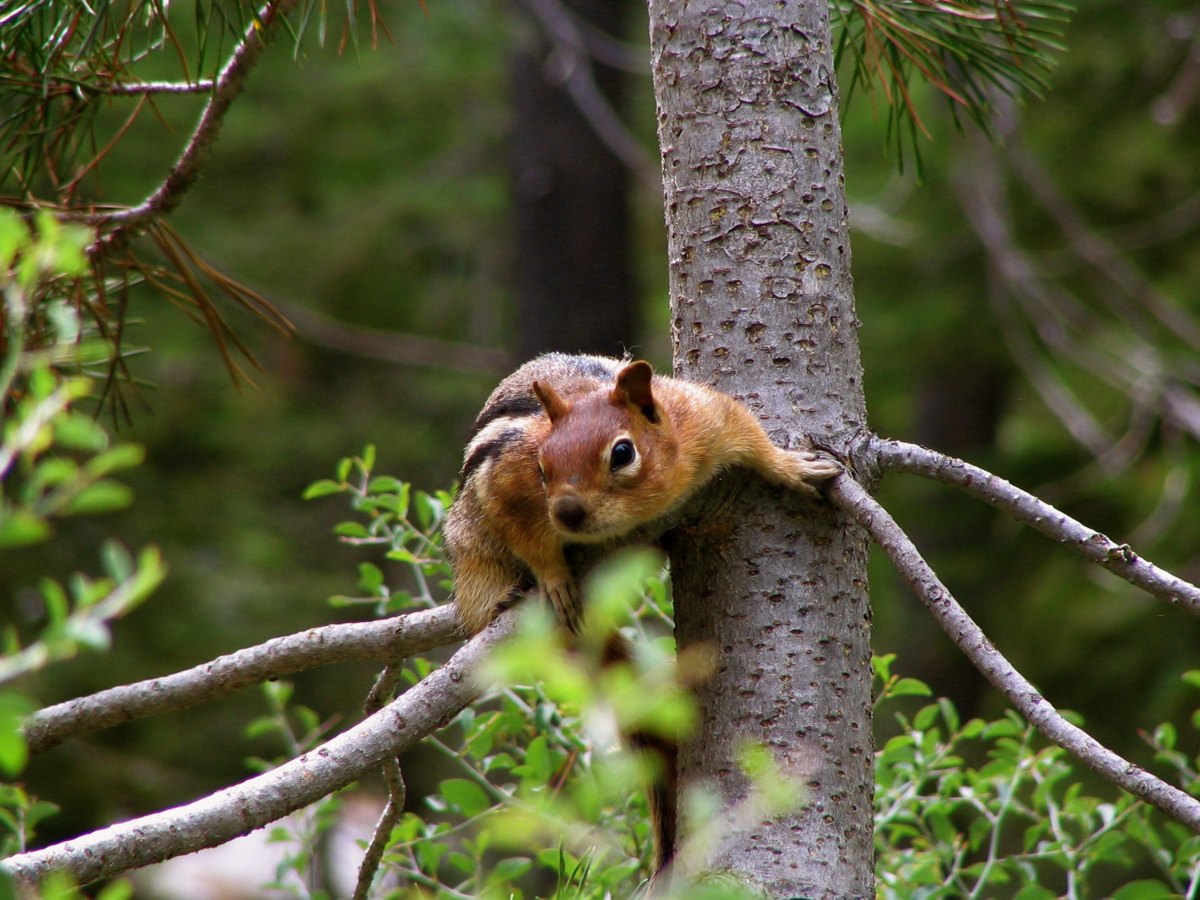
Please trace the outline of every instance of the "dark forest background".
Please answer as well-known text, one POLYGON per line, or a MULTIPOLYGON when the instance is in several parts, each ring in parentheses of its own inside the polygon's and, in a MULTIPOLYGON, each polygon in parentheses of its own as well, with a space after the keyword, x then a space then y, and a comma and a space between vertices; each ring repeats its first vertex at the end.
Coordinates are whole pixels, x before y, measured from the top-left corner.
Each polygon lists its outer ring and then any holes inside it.
MULTIPOLYGON (((208 334, 159 297, 135 291, 127 342, 153 349, 130 362, 142 385, 120 435, 147 448, 147 463, 127 477, 138 497, 126 513, 63 522, 53 542, 0 557, 0 599, 13 619, 28 614, 36 577, 93 568, 102 536, 162 547, 172 574, 150 602, 116 626, 114 652, 53 666, 34 685, 44 703, 183 668, 256 641, 369 611, 329 605, 330 595, 355 593, 355 564, 372 556, 337 543, 330 529, 345 513, 335 500, 302 501, 304 486, 330 473, 338 458, 377 444, 379 468, 431 491, 453 483, 467 429, 484 398, 508 368, 541 349, 630 352, 670 369, 665 257, 644 7, 598 1, 571 5, 608 36, 607 67, 554 45, 536 4, 431 2, 385 5, 390 40, 356 49, 272 47, 229 116, 209 166, 170 221, 207 260, 260 291, 299 327, 291 340, 233 308, 229 319, 263 366, 235 387, 208 334), (621 112, 622 129, 579 115, 579 90, 621 112)), ((1188 404, 1199 348, 1151 313, 1161 303, 1187 321, 1200 311, 1200 14, 1191 3, 1081 3, 1047 98, 1005 110, 994 146, 955 121, 942 97, 919 91, 915 99, 927 132, 899 159, 889 140, 886 104, 843 84, 848 193, 868 403, 874 430, 968 458, 1033 491, 1187 579, 1200 576, 1197 435, 1188 404), (1126 365, 1141 377, 1128 384, 1110 376, 1126 365)), ((1194 705, 1178 674, 1197 665, 1198 624, 964 498, 915 479, 882 484, 882 498, 997 644, 1057 704, 1080 712, 1098 738, 1144 761, 1135 730, 1187 717, 1194 705)), ((27 774, 32 790, 71 807, 41 830, 50 838, 186 799, 243 776, 247 755, 279 751, 241 738, 242 725, 266 706, 250 691, 233 701, 105 733, 35 758, 27 774)), ((1003 706, 882 564, 872 578, 876 652, 899 653, 897 669, 928 681, 970 716, 1003 706)), ((104 196, 134 203, 161 178, 199 109, 196 98, 159 98, 104 166, 104 196)), ((297 679, 299 699, 326 715, 354 716, 372 673, 347 667, 297 679)), ((128 113, 116 100, 109 114, 114 128, 128 113)))

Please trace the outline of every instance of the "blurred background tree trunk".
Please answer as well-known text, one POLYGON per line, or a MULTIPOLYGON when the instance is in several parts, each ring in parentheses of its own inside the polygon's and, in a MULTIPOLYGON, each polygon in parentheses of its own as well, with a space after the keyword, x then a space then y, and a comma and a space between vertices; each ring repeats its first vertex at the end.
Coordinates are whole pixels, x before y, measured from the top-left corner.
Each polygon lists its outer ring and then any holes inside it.
MULTIPOLYGON (((518 37, 510 59, 513 125, 510 134, 511 187, 515 225, 514 284, 516 307, 514 343, 518 360, 551 350, 619 355, 632 343, 636 325, 636 290, 632 265, 629 205, 631 175, 629 168, 606 145, 566 88, 569 79, 580 74, 572 68, 589 65, 597 88, 611 107, 619 110, 625 93, 623 73, 551 42, 542 26, 531 18, 531 27, 518 37)), ((630 5, 629 0, 565 0, 556 10, 574 25, 591 26, 608 35, 621 35, 630 5)))

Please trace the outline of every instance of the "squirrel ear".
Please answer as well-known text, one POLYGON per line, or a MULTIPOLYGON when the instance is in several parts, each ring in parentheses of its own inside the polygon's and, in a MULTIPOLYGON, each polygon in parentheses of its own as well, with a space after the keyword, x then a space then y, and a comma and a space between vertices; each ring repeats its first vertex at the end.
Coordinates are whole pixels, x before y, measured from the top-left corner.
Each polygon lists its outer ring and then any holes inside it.
POLYGON ((618 373, 615 386, 610 396, 614 403, 633 406, 641 412, 650 423, 658 423, 660 419, 660 412, 653 396, 651 385, 653 373, 652 367, 647 361, 638 360, 627 365, 618 373))
POLYGON ((532 383, 532 390, 544 408, 551 422, 554 423, 568 411, 570 405, 558 395, 550 385, 535 379, 532 383))

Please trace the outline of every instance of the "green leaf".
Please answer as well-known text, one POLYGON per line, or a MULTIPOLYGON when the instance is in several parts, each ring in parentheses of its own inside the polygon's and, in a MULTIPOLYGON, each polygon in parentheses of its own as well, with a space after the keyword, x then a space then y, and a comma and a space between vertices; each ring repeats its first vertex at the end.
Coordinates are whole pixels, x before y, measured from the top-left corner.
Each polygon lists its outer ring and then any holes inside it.
POLYGON ((500 860, 493 868, 488 879, 490 884, 506 884, 519 878, 532 868, 532 860, 527 857, 510 857, 500 860))
POLYGON ((89 474, 95 477, 107 475, 114 471, 136 467, 142 463, 145 457, 145 451, 141 446, 133 444, 121 444, 99 454, 87 463, 86 469, 89 474))
POLYGON ((127 881, 122 880, 110 883, 103 888, 97 896, 97 900, 129 900, 133 895, 133 887, 131 883, 127 881))
POLYGON ((28 229, 16 211, 8 207, 0 207, 0 269, 7 269, 19 251, 26 247, 31 239, 28 229))
POLYGON ((528 774, 537 781, 544 782, 548 780, 552 773, 551 757, 547 740, 544 735, 539 735, 530 742, 526 750, 524 764, 520 768, 523 774, 528 774))
POLYGON ((39 365, 30 375, 29 385, 33 398, 42 399, 50 396, 58 385, 55 377, 45 365, 39 365))
POLYGON ((891 664, 895 661, 897 655, 895 653, 872 656, 872 666, 876 677, 885 683, 890 677, 891 664))
POLYGON ((1179 895, 1162 882, 1150 879, 1131 882, 1116 890, 1111 896, 1111 900, 1177 900, 1179 895))
POLYGON ((29 511, 17 509, 0 517, 0 548, 11 548, 31 545, 48 539, 51 533, 50 524, 29 511))
POLYGON ((1013 895, 1013 900, 1055 900, 1059 896, 1057 893, 1039 885, 1026 885, 1013 895))
POLYGON ((417 492, 414 503, 418 522, 422 529, 428 531, 442 516, 445 506, 441 501, 424 492, 417 492))
POLYGON ((1016 736, 1021 733, 1021 728, 1014 722, 1011 719, 1005 718, 986 724, 983 730, 983 737, 987 740, 995 740, 1001 737, 1007 737, 1016 736))
POLYGON ((361 562, 358 567, 359 578, 358 583, 359 587, 372 594, 378 594, 383 586, 385 577, 379 567, 369 562, 361 562))
POLYGON ((486 793, 476 782, 465 779, 448 779, 441 782, 439 786, 440 793, 451 804, 459 809, 468 817, 475 816, 489 809, 492 804, 486 793))
POLYGON ((106 652, 111 646, 111 633, 106 623, 92 619, 85 619, 75 618, 68 621, 68 626, 65 630, 65 635, 71 640, 80 645, 98 652, 106 652))
POLYGON ((890 696, 932 696, 932 691, 928 685, 918 679, 912 678, 901 678, 895 682, 889 692, 890 696))
POLYGON ((407 485, 398 479, 390 476, 375 476, 369 481, 367 489, 369 493, 399 493, 407 489, 407 485))
POLYGON ((972 739, 978 737, 986 729, 986 724, 983 719, 975 718, 968 721, 962 728, 960 732, 960 736, 965 739, 972 739))
POLYGON ((309 485, 305 490, 302 496, 303 500, 310 500, 342 492, 343 488, 342 484, 335 481, 326 479, 327 480, 320 480, 309 485))
POLYGON ((956 708, 953 702, 947 698, 942 697, 937 700, 938 706, 942 713, 942 717, 951 733, 958 731, 960 723, 960 719, 956 708))
POLYGON ((1153 740, 1165 748, 1169 750, 1175 747, 1177 740, 1177 731, 1175 727, 1172 723, 1162 723, 1154 731, 1153 740))
POLYGON ((516 767, 516 760, 508 753, 499 753, 486 759, 483 767, 485 772, 500 771, 509 771, 516 767))
POLYGON ((44 578, 39 582, 39 587, 45 606, 46 618, 51 625, 59 625, 64 621, 69 613, 69 601, 66 593, 58 582, 48 578, 44 578))
POLYGON ((640 866, 637 860, 629 860, 603 869, 597 876, 602 884, 606 886, 614 886, 619 885, 635 874, 640 866))
POLYGON ((427 840, 418 842, 414 848, 421 870, 427 873, 436 872, 442 857, 449 848, 447 844, 439 841, 427 840))
POLYGON ((20 693, 12 691, 2 691, 0 695, 0 770, 10 777, 15 777, 23 770, 28 758, 28 749, 20 727, 23 721, 34 709, 34 705, 28 697, 20 693))
POLYGON ((399 518, 407 517, 409 505, 409 490, 408 485, 403 485, 398 493, 385 493, 373 495, 372 500, 376 508, 392 512, 399 518))
POLYGON ((913 719, 913 728, 919 731, 924 731, 931 727, 937 719, 939 711, 938 706, 930 704, 924 707, 917 712, 913 719))
POLYGON ((98 452, 105 448, 108 442, 108 435, 100 425, 90 417, 80 413, 69 413, 54 420, 54 432, 57 443, 67 448, 98 452))
POLYGON ((128 487, 118 482, 102 479, 89 485, 71 499, 64 510, 64 514, 77 515, 90 515, 110 512, 127 507, 132 501, 134 492, 128 487))
POLYGON ((111 540, 105 542, 101 548, 101 559, 105 572, 117 582, 123 582, 132 577, 134 571, 132 559, 127 551, 120 543, 111 540))
POLYGON ((35 486, 34 490, 39 490, 41 486, 48 487, 54 487, 75 478, 79 473, 79 466, 74 460, 64 457, 53 457, 39 462, 34 471, 33 480, 35 486))

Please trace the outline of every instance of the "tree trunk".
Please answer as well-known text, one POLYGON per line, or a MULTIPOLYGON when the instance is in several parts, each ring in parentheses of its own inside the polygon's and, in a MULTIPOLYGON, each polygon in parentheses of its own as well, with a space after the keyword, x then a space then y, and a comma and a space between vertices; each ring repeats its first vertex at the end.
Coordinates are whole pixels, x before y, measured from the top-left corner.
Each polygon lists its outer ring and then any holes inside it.
MULTIPOLYGON (((536 30, 531 30, 513 53, 510 62, 514 124, 510 135, 511 179, 514 201, 516 255, 513 262, 517 307, 515 345, 518 358, 524 360, 546 351, 591 352, 619 356, 636 341, 636 288, 630 253, 629 168, 605 146, 565 89, 563 66, 588 63, 568 60, 536 30)), ((620 35, 626 0, 567 0, 563 10, 607 33, 620 35)), ((623 92, 622 73, 595 63, 596 85, 612 106, 620 108, 623 92)))
MULTIPOLYGON (((777 442, 795 447, 805 434, 843 454, 866 427, 852 287, 838 108, 826 0, 752 0, 722 5, 650 0, 652 57, 663 164, 676 373, 740 396, 755 410, 777 442)), ((696 737, 681 750, 680 780, 716 784, 727 810, 748 796, 749 782, 736 763, 739 743, 748 738, 768 746, 780 764, 805 787, 802 809, 728 834, 706 865, 737 873, 777 897, 873 897, 871 678, 865 536, 825 507, 784 498, 747 478, 745 489, 725 490, 733 509, 707 517, 705 531, 679 534, 670 544, 680 650, 700 642, 718 651, 716 672, 697 690, 702 720, 696 737)))

